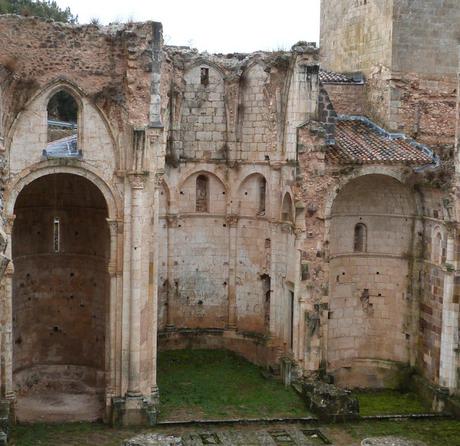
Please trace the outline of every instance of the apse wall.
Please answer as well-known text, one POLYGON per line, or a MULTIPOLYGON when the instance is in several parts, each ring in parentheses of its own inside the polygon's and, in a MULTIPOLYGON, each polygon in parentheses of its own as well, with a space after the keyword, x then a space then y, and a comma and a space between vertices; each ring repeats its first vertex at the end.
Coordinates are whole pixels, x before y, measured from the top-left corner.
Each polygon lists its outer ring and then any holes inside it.
MULTIPOLYGON (((103 196, 94 185, 87 180, 74 175, 56 174, 39 178, 23 189, 16 202, 12 250, 15 271, 13 287, 14 373, 26 372, 24 377, 17 376, 16 383, 19 387, 24 384, 23 379, 31 379, 27 372, 35 367, 53 368, 53 377, 62 380, 72 367, 104 371, 108 279, 107 270, 108 244, 107 211, 103 196)), ((95 379, 94 372, 87 372, 95 379)), ((46 372, 42 372, 42 377, 47 377, 46 372)))
POLYGON ((415 209, 415 200, 410 190, 395 179, 381 175, 368 175, 351 181, 339 192, 332 207, 330 233, 330 311, 328 325, 328 341, 327 352, 328 368, 340 384, 353 386, 378 387, 396 385, 392 380, 395 369, 409 362, 412 331, 409 261, 412 251, 415 209))

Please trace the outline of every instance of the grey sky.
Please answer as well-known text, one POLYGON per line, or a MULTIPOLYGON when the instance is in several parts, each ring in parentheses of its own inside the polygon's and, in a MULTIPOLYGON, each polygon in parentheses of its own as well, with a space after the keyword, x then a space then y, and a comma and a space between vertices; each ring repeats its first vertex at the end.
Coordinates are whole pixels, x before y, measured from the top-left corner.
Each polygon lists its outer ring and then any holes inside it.
POLYGON ((256 0, 231 0, 226 2, 215 0, 162 0, 158 1, 132 0, 117 1, 99 0, 57 0, 60 7, 70 7, 74 14, 78 14, 80 23, 87 23, 92 18, 97 18, 104 24, 114 21, 125 21, 132 18, 137 21, 154 20, 163 22, 165 43, 175 45, 190 45, 202 51, 217 52, 250 52, 258 50, 269 50, 288 49, 296 42, 300 40, 319 42, 319 0, 279 0, 275 2, 256 0))

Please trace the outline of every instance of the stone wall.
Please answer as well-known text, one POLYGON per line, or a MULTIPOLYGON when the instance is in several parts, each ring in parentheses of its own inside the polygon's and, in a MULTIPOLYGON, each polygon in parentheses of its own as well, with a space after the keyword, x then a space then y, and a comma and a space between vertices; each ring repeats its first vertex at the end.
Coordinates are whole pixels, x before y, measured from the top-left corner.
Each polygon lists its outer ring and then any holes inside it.
POLYGON ((296 292, 297 264, 295 227, 297 223, 293 197, 298 126, 315 113, 318 88, 317 51, 304 44, 292 53, 257 53, 249 55, 207 55, 185 48, 165 47, 161 89, 167 97, 164 112, 165 129, 168 134, 167 162, 160 216, 162 238, 160 252, 159 322, 161 327, 160 348, 191 346, 227 347, 235 350, 258 363, 272 363, 281 352, 291 352, 294 336, 294 308, 297 304, 296 292))
POLYGON ((376 66, 382 65, 388 68, 392 67, 392 48, 394 24, 393 17, 393 11, 395 0, 383 0, 379 1, 367 0, 321 0, 321 9, 320 43, 322 66, 327 69, 339 72, 354 72, 361 71, 369 76, 376 66))
POLYGON ((330 100, 334 107, 334 109, 338 114, 359 115, 365 115, 366 108, 365 107, 365 85, 363 84, 356 85, 350 84, 340 84, 326 83, 324 87, 328 94, 330 100))

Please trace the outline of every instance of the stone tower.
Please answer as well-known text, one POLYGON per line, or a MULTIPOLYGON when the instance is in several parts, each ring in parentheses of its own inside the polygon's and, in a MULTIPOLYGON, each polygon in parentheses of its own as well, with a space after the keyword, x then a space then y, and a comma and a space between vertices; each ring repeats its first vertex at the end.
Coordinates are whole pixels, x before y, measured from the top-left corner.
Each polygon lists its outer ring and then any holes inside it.
POLYGON ((367 80, 366 98, 369 114, 381 124, 390 130, 406 133, 426 144, 437 145, 442 149, 451 148, 455 139, 455 96, 458 61, 460 11, 457 0, 321 0, 321 30, 320 41, 323 68, 341 72, 362 72, 367 80))

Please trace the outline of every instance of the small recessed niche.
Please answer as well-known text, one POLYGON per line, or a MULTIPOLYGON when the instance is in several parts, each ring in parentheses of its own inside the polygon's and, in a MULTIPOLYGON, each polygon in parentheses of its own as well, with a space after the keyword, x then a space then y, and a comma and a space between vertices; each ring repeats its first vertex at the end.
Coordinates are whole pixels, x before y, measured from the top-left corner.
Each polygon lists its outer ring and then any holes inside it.
POLYGON ((207 67, 201 67, 200 70, 200 83, 205 86, 209 84, 209 68, 207 67))

